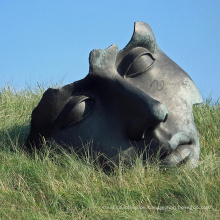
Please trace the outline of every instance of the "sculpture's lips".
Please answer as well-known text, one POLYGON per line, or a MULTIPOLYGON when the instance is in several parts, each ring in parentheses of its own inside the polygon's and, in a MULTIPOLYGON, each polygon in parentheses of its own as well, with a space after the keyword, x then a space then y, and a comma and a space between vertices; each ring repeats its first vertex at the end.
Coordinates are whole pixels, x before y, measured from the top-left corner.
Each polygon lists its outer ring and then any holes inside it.
POLYGON ((178 146, 185 145, 191 145, 192 143, 192 139, 184 132, 179 132, 172 136, 172 137, 168 142, 163 145, 163 149, 168 151, 172 151, 176 149, 178 146))
MULTIPOLYGON (((162 136, 163 136, 160 132, 155 135, 157 141, 158 139, 158 147, 160 147, 160 153, 162 161, 162 165, 164 165, 170 167, 175 166, 178 164, 185 162, 189 160, 193 154, 194 143, 193 138, 188 135, 187 133, 183 132, 179 132, 175 134, 171 137, 169 141, 166 142, 162 141, 162 136)), ((146 129, 142 137, 144 138, 146 131, 146 129)))
MULTIPOLYGON (((161 150, 160 153, 165 153, 166 156, 161 158, 161 165, 170 168, 183 163, 189 163, 186 161, 191 161, 192 158, 194 153, 193 148, 194 150, 195 146, 192 138, 190 138, 187 134, 183 132, 179 132, 172 136, 172 138, 167 142, 161 146, 161 150)), ((119 154, 118 154, 111 158, 114 161, 119 161, 119 158, 128 159, 137 152, 137 148, 132 146, 126 150, 120 152, 120 157, 119 154)), ((196 166, 197 162, 195 164, 191 164, 193 165, 192 167, 196 166)))
POLYGON ((162 161, 162 165, 169 167, 171 167, 175 166, 179 164, 187 161, 190 160, 191 156, 192 156, 191 145, 181 145, 176 148, 176 149, 163 160, 162 161))
POLYGON ((162 146, 162 150, 170 153, 162 162, 163 165, 172 166, 176 166, 176 165, 185 161, 189 160, 192 155, 193 144, 192 138, 190 138, 187 134, 183 132, 178 132, 180 133, 177 133, 166 143, 162 146))

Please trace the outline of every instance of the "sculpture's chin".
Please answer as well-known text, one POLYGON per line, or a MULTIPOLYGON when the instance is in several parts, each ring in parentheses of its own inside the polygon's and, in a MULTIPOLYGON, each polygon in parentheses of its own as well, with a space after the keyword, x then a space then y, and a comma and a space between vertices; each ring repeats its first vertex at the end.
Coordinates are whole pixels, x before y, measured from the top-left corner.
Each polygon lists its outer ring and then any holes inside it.
POLYGON ((188 145, 179 145, 174 151, 164 158, 161 162, 162 165, 167 168, 171 168, 179 165, 186 164, 190 168, 194 168, 198 166, 199 160, 199 152, 195 152, 196 147, 190 144, 188 145))

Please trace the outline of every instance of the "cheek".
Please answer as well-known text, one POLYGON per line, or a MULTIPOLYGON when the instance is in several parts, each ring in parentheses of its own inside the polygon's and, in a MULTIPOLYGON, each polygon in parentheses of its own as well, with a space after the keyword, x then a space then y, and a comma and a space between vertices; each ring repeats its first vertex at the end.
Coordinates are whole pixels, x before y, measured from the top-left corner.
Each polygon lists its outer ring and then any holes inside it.
POLYGON ((84 146, 88 146, 88 144, 92 143, 94 139, 95 136, 97 136, 97 133, 100 133, 100 126, 102 126, 102 124, 99 119, 98 121, 94 116, 90 115, 91 116, 82 121, 68 128, 60 130, 53 138, 54 140, 60 144, 69 145, 74 147, 75 148, 79 148, 84 146))
POLYGON ((131 83, 148 95, 152 98, 164 104, 163 101, 167 99, 167 92, 165 89, 165 84, 164 80, 159 78, 158 74, 154 74, 153 71, 151 71, 144 74, 140 74, 138 77, 126 79, 131 83))
POLYGON ((128 82, 132 84, 136 87, 143 91, 147 94, 149 93, 151 89, 150 86, 153 81, 152 77, 148 77, 150 76, 144 73, 142 74, 141 74, 135 77, 131 78, 127 78, 124 80, 130 81, 128 82))

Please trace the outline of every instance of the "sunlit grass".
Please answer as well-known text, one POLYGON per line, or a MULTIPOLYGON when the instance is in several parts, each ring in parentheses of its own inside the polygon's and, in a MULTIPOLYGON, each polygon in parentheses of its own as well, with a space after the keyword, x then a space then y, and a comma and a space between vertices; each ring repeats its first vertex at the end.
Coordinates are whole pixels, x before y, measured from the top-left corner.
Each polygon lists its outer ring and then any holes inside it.
POLYGON ((188 170, 183 167, 167 170, 162 170, 157 166, 151 163, 143 165, 141 156, 137 157, 132 166, 127 166, 121 162, 119 166, 114 168, 111 173, 106 174, 99 166, 94 165, 92 157, 80 158, 76 154, 67 152, 59 147, 59 153, 47 143, 40 153, 36 153, 31 156, 21 149, 29 132, 30 117, 33 109, 39 101, 45 89, 44 87, 39 85, 35 88, 28 88, 18 91, 7 85, 0 90, 0 219, 219 219, 220 183, 220 152, 220 102, 210 104, 210 99, 199 106, 194 106, 194 115, 200 139, 201 149, 200 165, 196 169, 188 170))

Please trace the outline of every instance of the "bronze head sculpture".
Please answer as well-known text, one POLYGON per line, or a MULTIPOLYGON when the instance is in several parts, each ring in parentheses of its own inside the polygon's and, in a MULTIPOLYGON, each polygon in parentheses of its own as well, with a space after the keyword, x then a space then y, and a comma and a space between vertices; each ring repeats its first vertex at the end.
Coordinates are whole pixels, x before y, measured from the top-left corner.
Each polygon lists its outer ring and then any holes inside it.
POLYGON ((162 164, 172 167, 184 161, 194 168, 198 165, 200 150, 198 135, 193 116, 193 105, 202 102, 201 95, 191 78, 175 63, 161 51, 157 44, 153 33, 149 25, 143 22, 136 22, 133 35, 129 43, 123 50, 119 51, 117 46, 113 45, 104 50, 93 50, 90 54, 89 60, 90 66, 89 74, 83 79, 58 89, 47 89, 37 107, 32 111, 31 130, 27 142, 40 148, 40 138, 51 139, 60 144, 78 149, 87 143, 92 143, 93 151, 103 153, 113 160, 117 161, 119 155, 131 156, 135 153, 147 148, 149 156, 154 155, 160 150, 162 164))

